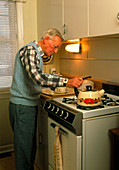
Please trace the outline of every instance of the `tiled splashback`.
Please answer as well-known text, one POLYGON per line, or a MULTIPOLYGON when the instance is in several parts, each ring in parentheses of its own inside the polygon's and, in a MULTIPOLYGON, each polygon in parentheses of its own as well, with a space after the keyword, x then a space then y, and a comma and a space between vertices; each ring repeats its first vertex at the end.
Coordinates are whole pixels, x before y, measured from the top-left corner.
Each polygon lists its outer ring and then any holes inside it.
POLYGON ((81 76, 92 75, 93 78, 97 79, 110 81, 115 82, 119 82, 119 38, 117 37, 100 38, 98 37, 99 38, 94 38, 82 41, 82 54, 72 54, 65 51, 64 48, 66 44, 63 44, 61 49, 60 52, 60 72, 64 74, 74 75, 81 76))

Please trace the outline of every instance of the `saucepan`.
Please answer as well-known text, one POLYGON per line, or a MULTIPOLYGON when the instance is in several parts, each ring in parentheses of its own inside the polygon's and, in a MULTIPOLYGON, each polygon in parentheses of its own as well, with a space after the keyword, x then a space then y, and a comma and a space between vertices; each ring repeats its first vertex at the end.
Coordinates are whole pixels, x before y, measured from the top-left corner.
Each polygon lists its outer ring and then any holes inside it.
MULTIPOLYGON (((76 87, 74 88, 75 94, 77 98, 77 104, 81 106, 88 107, 97 106, 101 104, 101 96, 105 94, 104 93, 105 91, 103 89, 99 91, 95 89, 92 89, 92 86, 88 85, 90 86, 86 86, 86 89, 83 89, 79 91, 78 90, 76 87)), ((87 76, 89 77, 84 77, 83 80, 88 79, 86 78, 91 78, 91 76, 87 76)))

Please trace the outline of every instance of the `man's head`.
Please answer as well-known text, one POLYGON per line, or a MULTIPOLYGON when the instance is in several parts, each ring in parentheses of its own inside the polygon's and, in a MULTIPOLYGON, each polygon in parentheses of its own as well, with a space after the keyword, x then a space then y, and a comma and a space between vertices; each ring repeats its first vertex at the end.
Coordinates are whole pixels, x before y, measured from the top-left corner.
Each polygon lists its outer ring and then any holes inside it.
POLYGON ((54 53, 57 53, 58 49, 61 47, 63 40, 63 38, 61 34, 58 30, 54 28, 51 28, 49 29, 45 32, 43 37, 42 40, 43 42, 42 47, 43 51, 46 56, 50 56, 54 53))

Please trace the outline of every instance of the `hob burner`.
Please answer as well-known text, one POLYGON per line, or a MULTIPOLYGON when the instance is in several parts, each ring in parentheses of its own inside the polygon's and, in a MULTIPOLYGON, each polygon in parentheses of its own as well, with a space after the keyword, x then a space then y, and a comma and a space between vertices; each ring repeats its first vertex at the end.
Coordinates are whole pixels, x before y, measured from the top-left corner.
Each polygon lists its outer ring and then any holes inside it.
POLYGON ((107 106, 115 106, 119 105, 119 100, 114 100, 106 95, 103 95, 101 99, 103 104, 107 106))
POLYGON ((88 107, 84 106, 81 106, 77 104, 77 99, 73 97, 72 98, 68 98, 67 97, 63 98, 62 102, 68 104, 75 104, 77 108, 78 109, 87 110, 91 110, 100 108, 104 108, 103 104, 96 106, 90 106, 92 107, 86 106, 88 107))
POLYGON ((64 103, 71 104, 77 104, 77 99, 75 98, 65 98, 67 97, 63 98, 62 102, 64 103))
POLYGON ((88 107, 84 106, 77 105, 78 110, 79 109, 86 110, 92 110, 102 108, 104 108, 104 105, 92 106, 90 107, 86 106, 88 107))
POLYGON ((100 108, 104 108, 104 106, 115 106, 119 105, 119 100, 114 100, 111 98, 107 96, 109 95, 105 94, 104 94, 101 99, 102 103, 101 105, 95 106, 88 106, 90 107, 86 106, 81 106, 77 104, 77 98, 73 97, 72 98, 66 97, 63 98, 62 102, 68 104, 75 104, 78 109, 89 110, 97 109, 100 108))

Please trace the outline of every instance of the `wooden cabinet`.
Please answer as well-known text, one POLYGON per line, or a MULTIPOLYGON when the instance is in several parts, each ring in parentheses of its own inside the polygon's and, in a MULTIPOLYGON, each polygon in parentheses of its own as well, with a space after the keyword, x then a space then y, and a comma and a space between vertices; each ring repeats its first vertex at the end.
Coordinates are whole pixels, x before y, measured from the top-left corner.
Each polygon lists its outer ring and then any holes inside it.
POLYGON ((69 0, 63 0, 63 18, 64 34, 64 38, 65 40, 70 39, 72 39, 86 37, 88 36, 88 13, 87 4, 87 0, 73 0, 75 1, 69 0))
POLYGON ((38 8, 37 6, 38 12, 38 39, 40 40, 41 37, 44 31, 46 31, 48 28, 53 27, 57 28, 61 33, 62 31, 62 0, 38 0, 38 8))
POLYGON ((48 170, 48 116, 47 112, 43 109, 43 104, 44 106, 45 99, 41 97, 39 103, 39 109, 37 121, 38 125, 37 123, 37 149, 35 163, 39 168, 39 169, 44 170, 48 170))
POLYGON ((8 90, 4 89, 6 90, 2 89, 4 90, 0 90, 0 153, 10 152, 14 150, 13 147, 14 149, 13 144, 13 134, 12 129, 10 125, 9 116, 9 103, 10 97, 9 88, 8 90))
POLYGON ((115 34, 119 33, 119 0, 89 0, 89 36, 97 36, 102 35, 115 34))
POLYGON ((118 165, 119 157, 119 128, 115 128, 113 129, 109 129, 109 132, 111 140, 111 170, 116 170, 117 169, 118 170, 119 168, 119 163, 118 165))

